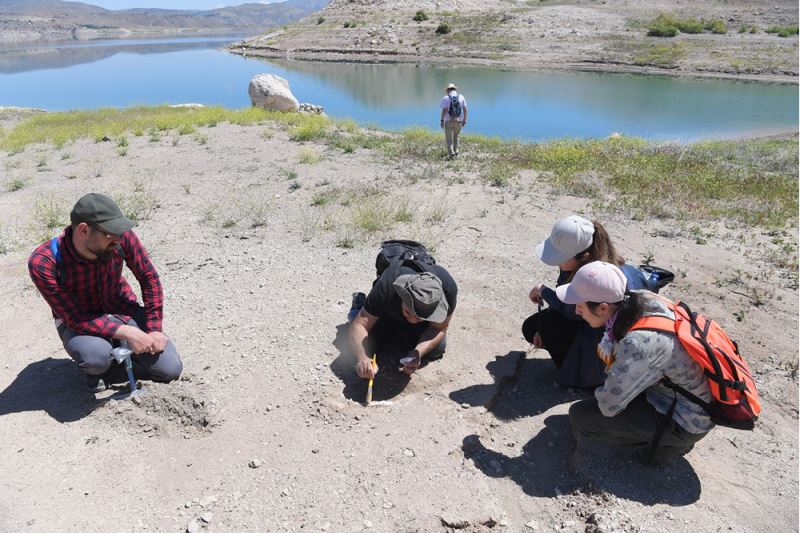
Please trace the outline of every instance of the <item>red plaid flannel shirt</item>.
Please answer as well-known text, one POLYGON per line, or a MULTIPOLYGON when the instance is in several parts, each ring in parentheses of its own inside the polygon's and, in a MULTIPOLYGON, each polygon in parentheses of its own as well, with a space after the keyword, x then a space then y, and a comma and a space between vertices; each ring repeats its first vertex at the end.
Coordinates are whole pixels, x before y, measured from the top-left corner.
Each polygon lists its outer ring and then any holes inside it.
POLYGON ((163 316, 163 291, 156 269, 135 233, 131 230, 122 235, 120 246, 123 255, 118 251, 106 260, 92 261, 82 258, 76 251, 72 242, 72 229, 68 226, 58 239, 61 256, 61 268, 63 283, 59 283, 59 270, 48 241, 37 247, 30 256, 28 264, 29 273, 36 287, 50 306, 54 317, 79 334, 111 338, 120 325, 110 321, 108 315, 115 315, 126 321, 140 309, 136 296, 122 273, 124 261, 139 282, 144 302, 145 324, 139 326, 148 331, 161 331, 163 316))

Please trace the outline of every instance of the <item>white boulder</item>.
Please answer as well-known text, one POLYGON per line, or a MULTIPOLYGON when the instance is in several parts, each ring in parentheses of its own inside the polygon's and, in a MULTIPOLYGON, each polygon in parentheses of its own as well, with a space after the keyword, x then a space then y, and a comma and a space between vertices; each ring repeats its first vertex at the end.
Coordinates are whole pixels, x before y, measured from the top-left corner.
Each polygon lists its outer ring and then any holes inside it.
POLYGON ((270 74, 258 74, 251 79, 249 85, 248 92, 253 106, 259 107, 270 110, 285 111, 299 111, 299 102, 290 90, 288 81, 278 76, 270 74))

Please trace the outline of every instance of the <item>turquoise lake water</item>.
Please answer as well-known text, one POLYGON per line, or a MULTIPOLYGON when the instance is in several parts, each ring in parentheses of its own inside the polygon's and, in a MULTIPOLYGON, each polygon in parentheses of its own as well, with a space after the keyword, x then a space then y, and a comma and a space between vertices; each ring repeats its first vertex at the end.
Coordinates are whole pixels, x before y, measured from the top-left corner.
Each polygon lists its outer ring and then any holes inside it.
POLYGON ((448 68, 408 65, 380 65, 248 59, 220 50, 232 37, 180 39, 105 41, 0 50, 0 104, 58 110, 192 102, 238 108, 250 105, 246 89, 252 75, 271 72, 287 79, 299 101, 323 105, 327 114, 389 129, 400 129, 414 124, 438 129, 438 103, 447 82, 460 86, 469 106, 468 132, 531 140, 565 137, 604 137, 614 132, 657 140, 671 139, 689 141, 705 138, 726 138, 798 126, 798 86, 712 80, 692 80, 660 77, 571 72, 519 72, 470 67, 448 68))

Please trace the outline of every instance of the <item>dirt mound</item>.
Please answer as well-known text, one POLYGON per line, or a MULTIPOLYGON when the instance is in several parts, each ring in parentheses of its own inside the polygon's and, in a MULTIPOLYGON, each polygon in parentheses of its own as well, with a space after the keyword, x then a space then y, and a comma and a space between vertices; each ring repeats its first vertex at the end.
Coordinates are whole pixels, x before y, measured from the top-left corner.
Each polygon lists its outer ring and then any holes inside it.
POLYGON ((112 426, 114 430, 119 430, 152 436, 167 437, 179 433, 192 437, 208 434, 222 422, 213 415, 217 408, 216 401, 207 397, 201 385, 191 383, 194 379, 189 375, 184 377, 177 383, 169 384, 145 383, 145 394, 132 399, 113 399, 126 393, 126 389, 116 388, 100 398, 104 402, 97 412, 97 418, 112 426))

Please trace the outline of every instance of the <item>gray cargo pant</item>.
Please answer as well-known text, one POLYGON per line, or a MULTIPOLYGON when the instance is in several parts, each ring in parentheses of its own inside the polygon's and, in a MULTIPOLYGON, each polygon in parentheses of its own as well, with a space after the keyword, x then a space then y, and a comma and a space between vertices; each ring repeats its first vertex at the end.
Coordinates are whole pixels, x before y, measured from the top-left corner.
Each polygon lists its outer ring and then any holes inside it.
MULTIPOLYGON (((65 349, 70 356, 86 374, 94 376, 101 376, 113 383, 127 382, 127 376, 123 365, 112 365, 113 359, 110 352, 117 342, 112 347, 112 340, 90 335, 81 335, 63 324, 58 327, 58 332, 65 349)), ((178 379, 182 371, 182 363, 174 345, 169 339, 164 351, 158 354, 144 354, 134 355, 132 359, 134 376, 138 379, 142 379, 163 382, 168 382, 178 379)), ((126 324, 136 327, 146 322, 142 308, 126 324)), ((125 323, 114 315, 108 315, 110 320, 120 324, 125 323)))
POLYGON ((652 461, 663 466, 676 457, 692 451, 693 445, 707 435, 707 433, 697 434, 688 432, 672 419, 666 421, 666 416, 659 413, 647 402, 645 393, 642 393, 629 403, 625 410, 612 417, 607 417, 600 412, 595 398, 578 401, 571 406, 569 412, 570 421, 575 434, 613 444, 620 444, 639 448, 648 454, 662 424, 668 424, 657 447, 652 454, 652 461))

